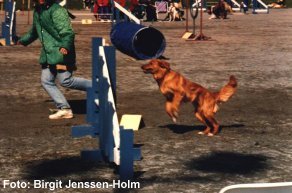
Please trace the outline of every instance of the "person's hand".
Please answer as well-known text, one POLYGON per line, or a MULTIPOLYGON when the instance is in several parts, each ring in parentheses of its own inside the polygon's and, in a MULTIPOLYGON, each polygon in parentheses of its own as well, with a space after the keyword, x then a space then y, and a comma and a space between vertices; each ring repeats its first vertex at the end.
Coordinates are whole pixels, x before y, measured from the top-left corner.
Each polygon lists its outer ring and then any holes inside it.
POLYGON ((60 50, 59 50, 63 55, 67 55, 68 54, 68 50, 64 48, 60 48, 60 50))

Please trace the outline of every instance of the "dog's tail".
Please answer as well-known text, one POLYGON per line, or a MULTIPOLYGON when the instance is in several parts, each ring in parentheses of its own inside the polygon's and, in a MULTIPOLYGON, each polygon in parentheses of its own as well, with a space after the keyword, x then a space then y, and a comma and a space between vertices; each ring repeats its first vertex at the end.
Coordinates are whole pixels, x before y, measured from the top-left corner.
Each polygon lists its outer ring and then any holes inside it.
POLYGON ((216 101, 219 102, 225 102, 229 100, 229 98, 230 98, 235 94, 237 87, 237 81, 235 77, 236 76, 231 75, 229 79, 229 82, 222 88, 221 89, 219 92, 215 93, 216 101))

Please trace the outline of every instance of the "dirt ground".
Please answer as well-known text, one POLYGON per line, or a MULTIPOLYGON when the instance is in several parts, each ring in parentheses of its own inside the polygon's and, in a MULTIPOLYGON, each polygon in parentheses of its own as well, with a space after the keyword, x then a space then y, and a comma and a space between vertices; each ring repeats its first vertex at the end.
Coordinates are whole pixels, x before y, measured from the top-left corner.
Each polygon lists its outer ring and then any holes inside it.
MULTIPOLYGON (((27 47, 16 46, 0 47, 0 192, 122 192, 216 193, 225 186, 241 183, 268 182, 281 182, 292 181, 292 67, 292 27, 291 23, 292 9, 271 10, 270 14, 235 14, 224 20, 208 20, 208 15, 204 14, 204 34, 211 37, 212 41, 200 42, 186 41, 180 38, 185 30, 185 22, 166 22, 144 23, 158 29, 164 34, 167 44, 164 56, 168 58, 172 68, 195 82, 215 91, 225 84, 232 73, 239 81, 238 91, 232 99, 221 106, 217 117, 223 128, 218 136, 211 137, 201 136, 196 133, 204 127, 194 118, 191 105, 187 104, 182 106, 178 123, 174 125, 164 110, 164 99, 152 77, 143 73, 140 67, 146 61, 137 61, 117 51, 117 106, 119 116, 126 113, 141 114, 146 126, 134 134, 136 143, 141 144, 143 160, 135 162, 135 176, 134 180, 141 183, 141 189, 57 189, 53 191, 46 189, 21 189, 3 188, 3 180, 32 182, 34 180, 54 181, 61 180, 65 183, 69 180, 78 181, 111 181, 119 178, 108 164, 97 165, 80 160, 80 149, 97 147, 97 140, 89 138, 71 139, 71 126, 85 124, 85 93, 61 88, 72 106, 75 115, 75 119, 54 121, 48 120, 49 109, 55 106, 40 85, 40 68, 38 64, 40 45, 38 41, 27 47)), ((76 34, 76 43, 78 70, 74 75, 91 78, 91 37, 104 37, 109 42, 109 31, 112 25, 106 22, 90 25, 73 24, 76 34)), ((17 35, 24 34, 29 28, 24 17, 18 17, 17 35)))

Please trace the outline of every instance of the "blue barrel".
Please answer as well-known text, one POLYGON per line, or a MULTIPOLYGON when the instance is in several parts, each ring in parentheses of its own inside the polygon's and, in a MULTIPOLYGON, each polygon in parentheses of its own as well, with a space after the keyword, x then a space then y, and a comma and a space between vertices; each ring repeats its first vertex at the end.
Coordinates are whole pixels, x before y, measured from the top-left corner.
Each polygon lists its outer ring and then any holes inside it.
POLYGON ((112 44, 120 51, 125 54, 141 60, 156 58, 160 57, 164 51, 166 46, 166 42, 164 37, 162 33, 156 29, 151 27, 145 27, 145 26, 130 22, 121 22, 114 25, 111 31, 110 35, 112 44))

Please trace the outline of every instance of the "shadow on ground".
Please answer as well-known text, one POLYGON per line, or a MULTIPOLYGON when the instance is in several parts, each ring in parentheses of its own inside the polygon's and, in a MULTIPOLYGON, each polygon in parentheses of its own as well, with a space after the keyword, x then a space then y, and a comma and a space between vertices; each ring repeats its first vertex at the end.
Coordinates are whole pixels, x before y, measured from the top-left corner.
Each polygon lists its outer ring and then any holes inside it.
MULTIPOLYGON (((170 129, 174 133, 178 134, 182 134, 194 131, 203 131, 205 128, 205 126, 201 125, 195 125, 197 126, 191 125, 184 125, 170 124, 166 124, 168 125, 158 126, 161 128, 166 128, 170 129)), ((232 124, 230 125, 224 125, 220 126, 220 130, 221 132, 222 128, 240 128, 246 126, 242 124, 232 124)))
POLYGON ((190 161, 185 163, 185 164, 189 170, 197 170, 203 172, 221 173, 228 174, 233 174, 252 175, 258 172, 265 170, 269 167, 267 163, 268 157, 258 154, 245 154, 230 152, 219 152, 217 151, 194 159, 190 161))
POLYGON ((76 114, 86 114, 86 100, 70 100, 68 101, 75 115, 76 114))
MULTIPOLYGON (((26 163, 27 167, 25 169, 25 173, 27 174, 24 178, 28 180, 41 179, 52 180, 57 178, 74 174, 75 175, 80 175, 88 173, 86 172, 95 171, 97 176, 101 177, 100 176, 102 175, 98 175, 98 171, 101 170, 107 169, 109 168, 109 164, 86 161, 80 157, 75 156, 77 157, 66 157, 57 159, 49 160, 38 160, 26 163)), ((98 180, 106 180, 102 178, 98 180)), ((96 180, 98 179, 93 179, 96 180)))

